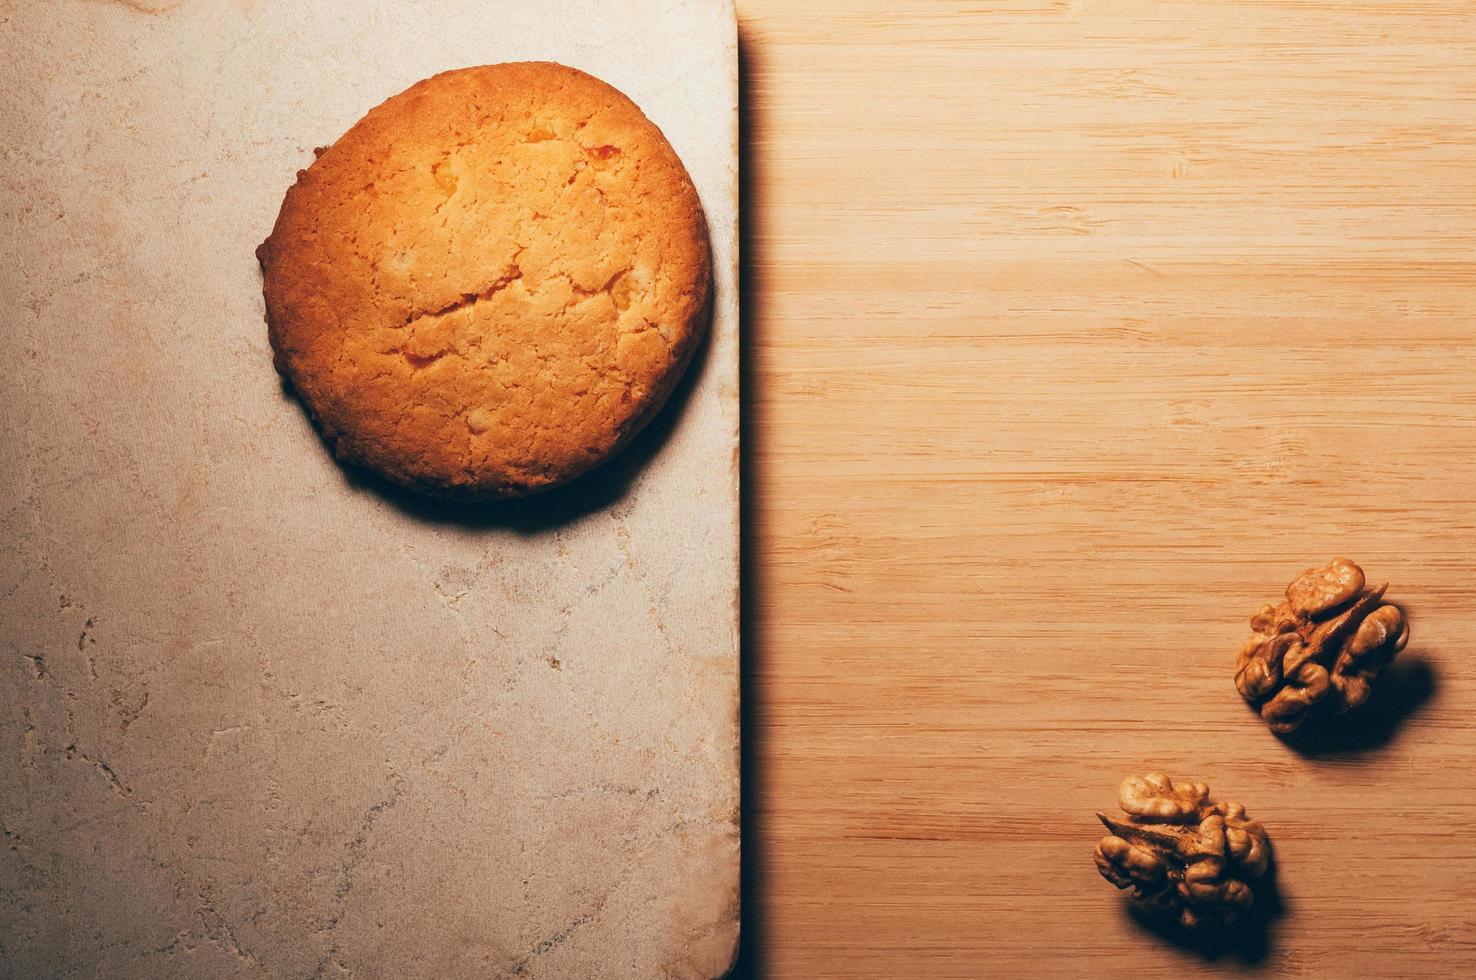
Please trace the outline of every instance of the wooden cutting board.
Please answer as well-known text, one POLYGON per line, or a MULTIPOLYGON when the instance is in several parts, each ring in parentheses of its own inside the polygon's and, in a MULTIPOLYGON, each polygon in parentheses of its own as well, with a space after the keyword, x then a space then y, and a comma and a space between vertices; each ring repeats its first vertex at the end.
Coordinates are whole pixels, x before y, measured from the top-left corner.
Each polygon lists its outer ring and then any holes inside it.
POLYGON ((6 133, 0 278, 6 299, 0 588, 4 682, 0 703, 0 976, 716 976, 727 966, 737 937, 737 547, 736 38, 733 11, 725 1, 298 3, 286 0, 0 3, 0 130, 6 133), (457 65, 549 58, 587 70, 626 91, 663 128, 695 179, 711 225, 717 282, 713 336, 667 410, 617 463, 566 490, 508 507, 457 507, 427 502, 341 472, 271 368, 254 252, 295 173, 369 108, 420 78, 457 65))
POLYGON ((746 932, 764 976, 805 978, 1274 976, 1443 978, 1476 974, 1476 4, 1464 2, 1145 0, 745 0, 740 6, 745 87, 745 343, 751 354, 748 580, 752 806, 745 844, 757 858, 746 932), (1263 820, 1275 842, 1285 909, 1259 949, 1195 947, 1138 927, 1091 863, 1098 821, 1124 775, 1150 767, 1200 778, 1263 820), (1235 694, 1230 667, 1251 613, 1302 568, 1346 552, 1409 608, 1414 638, 1362 733, 1299 750, 1272 737, 1235 694))

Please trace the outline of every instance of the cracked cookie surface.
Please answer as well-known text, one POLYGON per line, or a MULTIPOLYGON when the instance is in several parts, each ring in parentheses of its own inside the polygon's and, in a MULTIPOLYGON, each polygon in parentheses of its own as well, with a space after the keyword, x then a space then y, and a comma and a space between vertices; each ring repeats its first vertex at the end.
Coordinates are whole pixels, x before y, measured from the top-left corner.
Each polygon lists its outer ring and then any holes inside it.
POLYGON ((615 455, 660 408, 688 363, 706 325, 711 286, 707 228, 693 182, 659 129, 624 94, 588 74, 553 63, 512 63, 450 71, 419 82, 372 110, 302 172, 287 193, 273 231, 260 248, 268 328, 277 368, 291 383, 339 457, 429 494, 473 497, 519 496, 569 481, 615 455))

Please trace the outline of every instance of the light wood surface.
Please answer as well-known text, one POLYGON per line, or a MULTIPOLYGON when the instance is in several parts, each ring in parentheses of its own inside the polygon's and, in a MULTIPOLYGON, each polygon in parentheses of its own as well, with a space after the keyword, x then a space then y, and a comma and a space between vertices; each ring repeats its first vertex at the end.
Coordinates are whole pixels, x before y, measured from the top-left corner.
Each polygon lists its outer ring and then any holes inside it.
POLYGON ((1476 97, 1476 6, 1466 2, 815 2, 751 0, 740 4, 746 99, 746 729, 747 967, 773 977, 1077 976, 1174 977, 1189 974, 1445 978, 1476 970, 1476 97), (1120 778, 1148 768, 1201 778, 1263 820, 1275 841, 1284 911, 1256 948, 1199 949, 1137 926, 1090 859, 1120 778), (1414 638, 1363 731, 1296 748, 1273 737, 1235 695, 1230 666, 1250 613, 1301 569, 1339 553, 1358 559, 1410 612, 1414 638))

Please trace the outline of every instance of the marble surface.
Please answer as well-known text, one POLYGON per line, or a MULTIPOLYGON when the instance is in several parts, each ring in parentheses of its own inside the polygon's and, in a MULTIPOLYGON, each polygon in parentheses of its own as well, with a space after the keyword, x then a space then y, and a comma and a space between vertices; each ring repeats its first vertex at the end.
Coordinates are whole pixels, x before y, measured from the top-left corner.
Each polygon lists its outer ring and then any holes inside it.
POLYGON ((0 4, 0 126, 8 135, 2 188, 5 393, 0 410, 0 671, 0 976, 716 976, 728 966, 738 932, 736 34, 730 3, 439 0, 415 3, 73 1, 0 4), (453 66, 538 57, 588 70, 628 92, 665 131, 695 178, 711 223, 718 296, 712 336, 672 403, 621 459, 564 491, 506 507, 430 503, 339 469, 271 368, 254 251, 295 172, 373 105, 419 78, 453 66))

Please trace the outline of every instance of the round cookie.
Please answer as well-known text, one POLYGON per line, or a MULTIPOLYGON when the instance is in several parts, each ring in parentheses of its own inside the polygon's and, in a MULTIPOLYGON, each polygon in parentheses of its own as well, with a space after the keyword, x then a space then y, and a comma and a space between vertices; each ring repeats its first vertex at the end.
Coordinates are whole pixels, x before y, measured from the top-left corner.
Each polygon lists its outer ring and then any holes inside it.
POLYGON ((568 481, 615 455, 662 406, 697 346, 708 319, 710 268, 706 223, 690 177, 659 129, 624 94, 586 73, 553 63, 511 63, 450 71, 419 82, 370 111, 311 165, 288 191, 272 233, 259 248, 269 333, 278 371, 288 378, 338 456, 414 489, 440 496, 519 496, 568 481))

